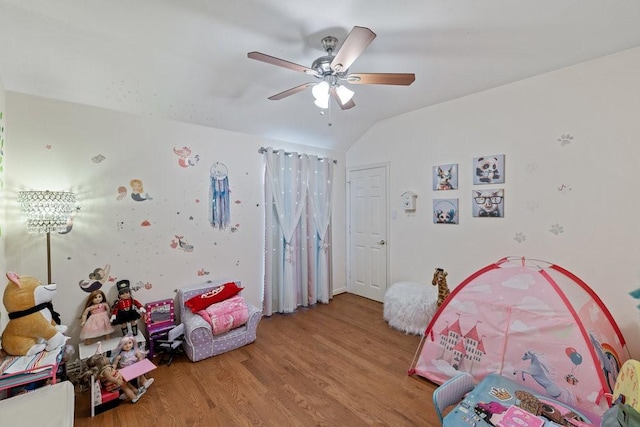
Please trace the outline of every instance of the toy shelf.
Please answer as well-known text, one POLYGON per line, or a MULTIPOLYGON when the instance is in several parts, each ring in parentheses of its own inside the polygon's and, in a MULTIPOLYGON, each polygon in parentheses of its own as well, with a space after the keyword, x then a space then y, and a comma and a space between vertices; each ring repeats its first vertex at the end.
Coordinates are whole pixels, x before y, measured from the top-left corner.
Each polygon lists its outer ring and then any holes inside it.
MULTIPOLYGON (((98 342, 93 343, 88 345, 81 342, 78 344, 79 350, 79 355, 81 360, 84 360, 95 354, 97 350, 98 342)), ((102 346, 102 352, 105 353, 112 351, 116 349, 119 343, 123 336, 117 336, 112 338, 105 340, 100 341, 102 346)), ((140 333, 134 337, 138 344, 141 349, 146 349, 146 337, 140 333)))

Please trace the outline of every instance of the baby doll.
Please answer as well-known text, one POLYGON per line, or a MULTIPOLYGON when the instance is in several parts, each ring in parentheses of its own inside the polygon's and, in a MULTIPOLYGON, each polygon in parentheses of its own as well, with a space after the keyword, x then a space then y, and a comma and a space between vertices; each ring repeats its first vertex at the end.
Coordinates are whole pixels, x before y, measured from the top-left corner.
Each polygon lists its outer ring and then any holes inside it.
POLYGON ((138 334, 137 320, 141 318, 141 313, 145 313, 146 311, 142 305, 136 300, 132 298, 131 293, 130 284, 128 280, 122 280, 117 282, 118 298, 113 306, 111 320, 111 325, 121 325, 122 335, 126 336, 128 332, 128 326, 131 326, 132 333, 134 336, 138 334))
POLYGON ((123 378, 119 371, 110 364, 108 358, 102 354, 94 354, 86 360, 87 370, 83 375, 83 379, 86 379, 93 375, 100 381, 102 387, 109 391, 114 391, 120 388, 126 397, 130 399, 132 403, 136 403, 147 389, 137 390, 123 378))
POLYGON ((114 331, 114 327, 110 324, 109 315, 110 309, 109 305, 106 301, 106 297, 102 290, 94 290, 89 295, 86 301, 84 310, 81 317, 81 326, 80 339, 84 340, 85 344, 90 344, 92 338, 105 336, 107 340, 114 331))
MULTIPOLYGON (((121 339, 118 346, 112 354, 112 366, 113 366, 119 369, 129 366, 145 358, 146 354, 147 353, 138 349, 137 342, 132 336, 128 335, 121 339)), ((154 378, 147 379, 143 373, 137 379, 139 390, 143 389, 145 390, 154 382, 154 378)))

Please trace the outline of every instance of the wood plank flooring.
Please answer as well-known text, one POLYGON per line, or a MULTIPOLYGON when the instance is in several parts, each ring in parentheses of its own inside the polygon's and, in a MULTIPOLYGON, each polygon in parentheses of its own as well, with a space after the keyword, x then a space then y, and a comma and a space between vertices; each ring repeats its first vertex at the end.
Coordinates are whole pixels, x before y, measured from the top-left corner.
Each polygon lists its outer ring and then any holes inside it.
POLYGON ((75 427, 147 426, 349 426, 439 426, 431 400, 435 385, 421 378, 406 375, 420 340, 420 336, 408 335, 393 329, 383 320, 383 304, 350 294, 339 294, 328 304, 299 310, 293 314, 264 317, 258 327, 257 341, 240 349, 195 363, 180 355, 169 368, 163 364, 150 374, 156 381, 137 404, 125 403, 91 419, 88 393, 76 393, 75 427))

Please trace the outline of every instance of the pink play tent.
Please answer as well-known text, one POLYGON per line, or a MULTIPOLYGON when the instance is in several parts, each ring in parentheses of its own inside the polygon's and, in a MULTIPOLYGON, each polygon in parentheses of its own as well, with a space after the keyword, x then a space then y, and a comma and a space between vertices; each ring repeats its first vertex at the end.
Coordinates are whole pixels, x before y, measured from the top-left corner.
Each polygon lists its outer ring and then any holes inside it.
POLYGON ((623 337, 611 314, 591 288, 579 278, 561 267, 543 261, 508 257, 477 271, 455 288, 433 317, 427 328, 409 373, 419 375, 439 385, 460 371, 470 372, 478 382, 489 373, 498 373, 520 382, 533 389, 587 411, 600 415, 607 406, 603 395, 612 391, 619 368, 630 357, 623 337))

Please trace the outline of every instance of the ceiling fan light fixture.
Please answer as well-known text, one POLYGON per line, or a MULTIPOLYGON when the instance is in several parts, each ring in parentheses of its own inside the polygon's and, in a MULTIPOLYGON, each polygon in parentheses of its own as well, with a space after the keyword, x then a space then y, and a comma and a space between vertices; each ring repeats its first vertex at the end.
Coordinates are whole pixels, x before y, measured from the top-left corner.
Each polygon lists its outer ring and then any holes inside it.
POLYGON ((329 82, 323 81, 313 86, 312 90, 312 94, 315 99, 314 104, 320 108, 327 109, 329 105, 329 96, 330 98, 329 89, 329 82))
POLYGON ((319 98, 314 101, 314 104, 320 108, 323 109, 328 109, 329 105, 329 98, 327 95, 327 97, 323 99, 319 98))
POLYGON ((329 94, 329 84, 325 81, 323 81, 313 86, 312 90, 312 94, 316 100, 321 99, 327 98, 328 100, 329 94))
POLYGON ((343 105, 347 103, 351 100, 354 95, 354 91, 350 90, 346 86, 342 85, 337 85, 336 88, 336 93, 340 100, 343 105))

